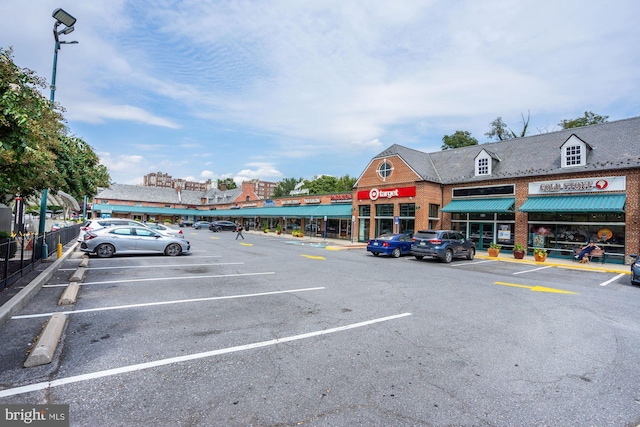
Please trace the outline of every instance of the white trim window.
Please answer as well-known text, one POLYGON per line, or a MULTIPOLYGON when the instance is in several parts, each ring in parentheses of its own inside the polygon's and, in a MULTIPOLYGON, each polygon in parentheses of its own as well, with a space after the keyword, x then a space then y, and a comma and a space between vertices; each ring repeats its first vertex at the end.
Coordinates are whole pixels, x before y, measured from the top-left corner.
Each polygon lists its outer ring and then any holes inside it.
POLYGON ((581 166, 584 165, 584 147, 580 144, 568 144, 563 149, 563 167, 581 166))
POLYGON ((561 146, 562 167, 565 168, 580 166, 584 166, 586 163, 586 159, 587 145, 581 140, 574 135, 573 135, 561 146))
POLYGON ((484 149, 476 156, 475 163, 475 176, 484 176, 491 175, 492 171, 492 157, 484 149))
POLYGON ((391 175, 394 169, 394 168, 390 161, 386 159, 378 165, 377 172, 378 176, 384 181, 391 175))

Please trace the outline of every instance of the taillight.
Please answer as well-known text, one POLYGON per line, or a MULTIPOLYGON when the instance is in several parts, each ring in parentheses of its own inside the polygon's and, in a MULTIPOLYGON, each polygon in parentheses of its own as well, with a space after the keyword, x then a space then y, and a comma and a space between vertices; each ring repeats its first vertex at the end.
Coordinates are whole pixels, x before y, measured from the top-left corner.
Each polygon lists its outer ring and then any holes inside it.
POLYGON ((442 243, 442 240, 440 239, 430 239, 429 241, 431 244, 438 245, 442 243))
POLYGON ((179 230, 179 234, 182 235, 183 233, 183 231, 181 230, 179 230))
POLYGON ((412 242, 416 242, 416 238, 414 237, 412 237, 412 242))
POLYGON ((97 237, 97 235, 93 233, 89 232, 84 235, 84 240, 90 240, 96 237, 97 237))
POLYGON ((382 246, 385 247, 389 247, 389 243, 387 242, 383 242, 382 246))
POLYGON ((82 227, 81 229, 82 231, 86 231, 89 230, 89 227, 82 227))

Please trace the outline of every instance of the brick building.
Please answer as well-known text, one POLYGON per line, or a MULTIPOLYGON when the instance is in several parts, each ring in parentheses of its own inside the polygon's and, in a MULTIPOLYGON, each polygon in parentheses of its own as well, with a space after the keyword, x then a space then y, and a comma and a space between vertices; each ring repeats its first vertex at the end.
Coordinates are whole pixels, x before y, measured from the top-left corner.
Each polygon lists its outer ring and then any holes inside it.
POLYGON ((358 179, 353 192, 356 240, 363 241, 387 231, 399 232, 430 228, 456 230, 473 239, 478 248, 486 248, 492 241, 511 249, 514 243, 547 248, 552 256, 569 257, 573 249, 592 239, 607 252, 607 260, 622 262, 626 254, 640 252, 640 117, 579 128, 569 129, 527 137, 431 153, 427 153, 394 144, 372 159, 358 179))

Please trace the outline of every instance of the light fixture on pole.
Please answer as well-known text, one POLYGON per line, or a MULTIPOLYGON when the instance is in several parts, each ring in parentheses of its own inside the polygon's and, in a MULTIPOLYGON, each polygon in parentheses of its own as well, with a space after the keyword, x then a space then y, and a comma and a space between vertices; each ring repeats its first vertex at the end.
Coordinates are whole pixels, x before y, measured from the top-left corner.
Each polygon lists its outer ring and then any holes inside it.
MULTIPOLYGON (((70 33, 74 30, 75 18, 59 7, 53 11, 52 16, 56 21, 53 28, 53 32, 55 41, 54 55, 50 97, 51 107, 53 109, 53 105, 55 93, 55 87, 57 63, 57 54, 61 47, 61 44, 77 44, 77 41, 72 41, 68 42, 59 40, 59 35, 66 35, 70 33), (64 29, 58 31, 59 25, 65 25, 64 29)), ((46 219, 46 210, 48 191, 46 188, 42 193, 40 211, 39 234, 43 236, 44 232, 46 219)), ((46 245, 43 239, 43 248, 42 255, 43 259, 46 258, 46 245)))

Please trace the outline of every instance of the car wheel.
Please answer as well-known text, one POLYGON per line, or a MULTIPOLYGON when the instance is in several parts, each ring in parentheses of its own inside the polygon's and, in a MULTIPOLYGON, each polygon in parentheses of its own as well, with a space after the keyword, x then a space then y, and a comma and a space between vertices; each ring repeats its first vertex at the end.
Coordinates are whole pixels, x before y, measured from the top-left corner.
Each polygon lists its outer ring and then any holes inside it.
POLYGON ((424 257, 420 255, 414 255, 417 260, 422 260, 424 257))
POLYGON ((113 245, 105 243, 99 245, 96 249, 96 255, 101 258, 107 258, 112 257, 115 252, 115 249, 113 245))
POLYGON ((399 248, 395 248, 392 253, 392 255, 395 259, 396 258, 400 257, 401 253, 399 248))
POLYGON ((379 253, 377 252, 372 252, 373 255, 377 257, 378 255, 379 257, 379 253))
POLYGON ((451 262, 453 258, 453 254, 452 250, 448 249, 449 250, 446 250, 444 257, 443 262, 448 263, 450 263, 451 262))
POLYGON ((220 227, 216 227, 215 231, 217 232, 221 232, 222 230, 222 228, 220 227))
POLYGON ((176 256, 181 254, 182 250, 180 245, 175 243, 171 243, 173 244, 168 245, 165 250, 165 254, 169 256, 176 256))
POLYGON ((468 261, 469 260, 473 260, 475 255, 475 249, 471 248, 467 256, 468 261))

